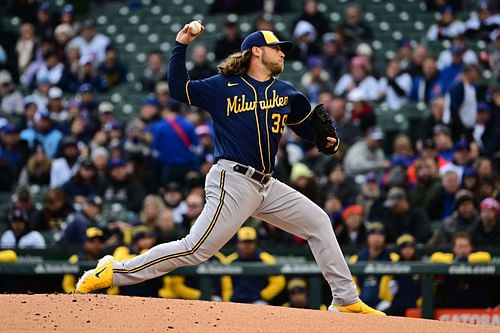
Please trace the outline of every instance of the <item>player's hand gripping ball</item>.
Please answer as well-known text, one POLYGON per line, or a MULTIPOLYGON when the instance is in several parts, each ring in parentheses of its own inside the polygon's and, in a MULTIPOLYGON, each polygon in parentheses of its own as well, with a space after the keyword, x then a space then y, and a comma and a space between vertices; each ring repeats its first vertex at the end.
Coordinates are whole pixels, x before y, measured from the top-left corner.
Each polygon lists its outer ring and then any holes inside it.
POLYGON ((191 34, 196 35, 200 33, 202 29, 202 26, 200 22, 198 21, 191 21, 189 24, 189 26, 191 34))

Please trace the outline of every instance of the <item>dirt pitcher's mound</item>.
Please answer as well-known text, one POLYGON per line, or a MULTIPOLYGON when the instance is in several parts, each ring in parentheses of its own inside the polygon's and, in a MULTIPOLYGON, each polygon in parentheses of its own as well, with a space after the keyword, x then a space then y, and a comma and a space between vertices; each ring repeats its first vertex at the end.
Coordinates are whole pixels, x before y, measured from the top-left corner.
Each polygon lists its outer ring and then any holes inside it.
POLYGON ((395 317, 381 317, 332 313, 321 311, 293 309, 288 308, 229 303, 223 303, 97 295, 42 295, 0 295, 0 332, 97 332, 101 333, 110 332, 257 332, 354 332, 384 333, 397 332, 417 333, 433 332, 446 333, 463 332, 500 332, 499 328, 395 317))

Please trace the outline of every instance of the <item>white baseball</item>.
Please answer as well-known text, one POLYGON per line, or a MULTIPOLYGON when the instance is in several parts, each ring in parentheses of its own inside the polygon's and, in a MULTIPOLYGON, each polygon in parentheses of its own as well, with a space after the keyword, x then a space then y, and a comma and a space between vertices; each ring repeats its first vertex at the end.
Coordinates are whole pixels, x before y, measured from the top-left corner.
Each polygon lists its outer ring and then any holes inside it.
POLYGON ((193 35, 196 35, 200 33, 202 28, 201 23, 198 21, 191 21, 189 24, 190 30, 193 35))

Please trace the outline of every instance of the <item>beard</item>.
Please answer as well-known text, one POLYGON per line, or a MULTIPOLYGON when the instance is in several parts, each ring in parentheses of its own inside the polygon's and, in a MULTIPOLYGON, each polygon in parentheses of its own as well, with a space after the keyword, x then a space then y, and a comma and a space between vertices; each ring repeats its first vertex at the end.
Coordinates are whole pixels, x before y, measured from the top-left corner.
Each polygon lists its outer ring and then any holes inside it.
POLYGON ((261 60, 261 63, 270 71, 273 76, 280 74, 284 69, 284 61, 282 62, 273 62, 268 59, 264 50, 263 56, 261 60))

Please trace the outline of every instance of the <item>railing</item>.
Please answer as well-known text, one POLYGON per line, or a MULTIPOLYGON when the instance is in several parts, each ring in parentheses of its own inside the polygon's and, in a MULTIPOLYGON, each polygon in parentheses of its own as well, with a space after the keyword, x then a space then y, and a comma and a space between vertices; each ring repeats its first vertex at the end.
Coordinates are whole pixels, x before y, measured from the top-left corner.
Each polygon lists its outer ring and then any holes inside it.
MULTIPOLYGON (((453 265, 422 263, 395 263, 366 262, 348 265, 353 275, 402 275, 417 274, 421 276, 422 290, 422 314, 424 318, 433 318, 434 310, 433 279, 434 275, 500 275, 500 263, 482 264, 451 264, 453 265)), ((309 278, 309 289, 310 307, 319 308, 321 297, 321 273, 316 263, 312 262, 299 262, 297 263, 284 263, 271 266, 258 263, 246 263, 232 264, 227 266, 209 263, 196 266, 179 268, 175 271, 175 275, 199 276, 202 295, 202 299, 210 300, 211 276, 234 275, 244 275, 257 276, 268 275, 303 276, 309 278)), ((11 275, 37 276, 44 275, 80 274, 84 270, 94 267, 95 263, 86 261, 76 265, 63 261, 42 261, 40 262, 25 262, 9 264, 0 264, 0 276, 11 275)))

